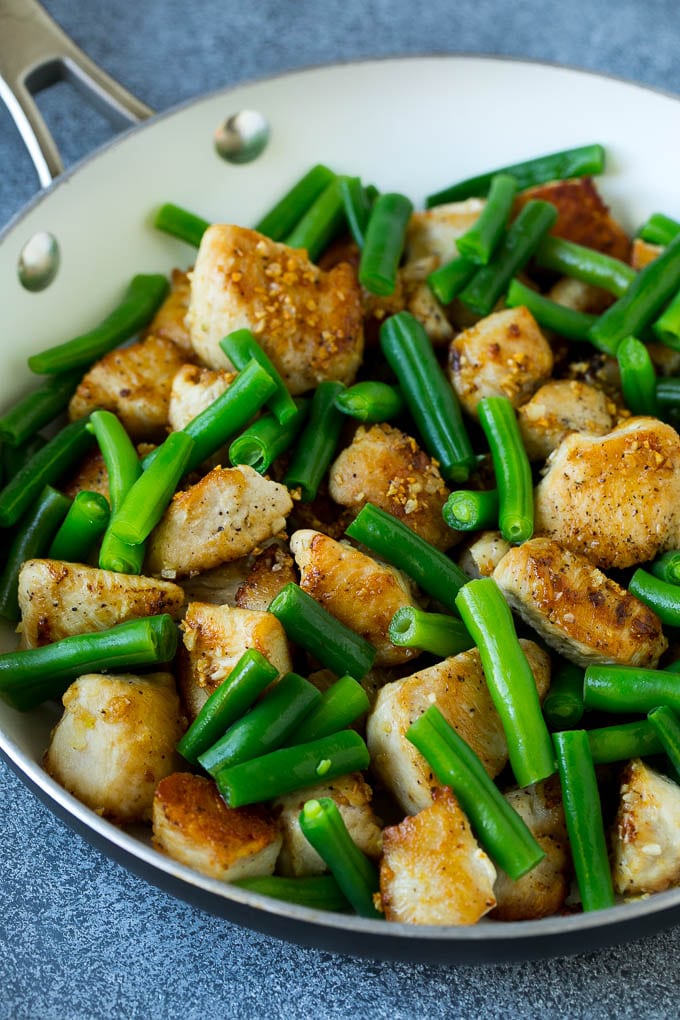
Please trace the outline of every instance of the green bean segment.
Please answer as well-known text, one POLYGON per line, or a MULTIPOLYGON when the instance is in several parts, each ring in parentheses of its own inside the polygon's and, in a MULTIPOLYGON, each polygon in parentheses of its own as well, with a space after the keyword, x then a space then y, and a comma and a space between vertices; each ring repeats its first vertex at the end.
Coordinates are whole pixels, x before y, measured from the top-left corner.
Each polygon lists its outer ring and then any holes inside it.
POLYGON ((401 647, 416 648, 444 658, 456 655, 474 646, 474 642, 463 623, 457 618, 444 614, 424 611, 415 607, 407 606, 396 611, 390 623, 388 632, 391 643, 401 647))
POLYGON ((448 305, 464 288, 472 278, 477 268, 477 263, 462 255, 458 255, 429 274, 426 279, 427 284, 439 302, 443 305, 448 305))
POLYGON ((667 245, 675 237, 680 233, 680 222, 672 218, 660 213, 653 213, 639 231, 638 236, 648 243, 663 246, 667 245))
POLYGON ((618 362, 625 404, 634 415, 642 415, 657 416, 658 412, 656 389, 656 372, 647 347, 635 337, 629 336, 621 340, 617 348, 616 356, 618 362))
POLYGON ((627 590, 656 613, 663 623, 672 627, 680 627, 680 589, 675 585, 662 580, 648 571, 639 568, 634 572, 627 590))
POLYGON ((294 418, 297 412, 297 406, 279 373, 262 347, 257 341, 251 331, 247 329, 241 329, 231 333, 220 341, 220 347, 239 372, 246 368, 252 358, 259 363, 275 383, 276 388, 268 399, 267 403, 281 425, 294 418))
POLYGON ((669 706, 660 706, 648 712, 648 720, 654 730, 676 773, 676 779, 680 774, 680 721, 676 713, 669 706))
POLYGON ((28 394, 0 417, 0 440, 14 447, 20 446, 28 440, 40 429, 51 422, 65 410, 82 376, 81 370, 72 370, 49 377, 35 390, 28 394))
POLYGON ((281 425, 274 414, 266 414, 259 418, 231 442, 229 449, 229 460, 232 465, 246 464, 252 467, 260 474, 264 474, 275 460, 290 448, 295 441, 306 419, 310 402, 299 398, 296 402, 296 414, 281 425))
POLYGON ((387 421, 397 416, 403 412, 405 404, 399 389, 386 383, 366 380, 355 384, 350 387, 339 392, 335 399, 335 405, 338 410, 347 415, 363 422, 373 423, 387 421))
POLYGON ((583 684, 584 670, 575 664, 565 662, 561 664, 554 673, 548 693, 543 703, 543 713, 549 727, 553 730, 559 730, 576 726, 580 721, 584 713, 583 684))
POLYGON ((371 212, 371 203, 359 177, 341 176, 338 179, 338 185, 344 206, 345 215, 352 237, 360 249, 364 246, 366 231, 371 212))
POLYGON ((680 712, 680 680, 677 673, 664 670, 656 670, 633 666, 593 664, 586 669, 584 680, 584 701, 587 708, 617 714, 646 713, 659 705, 666 705, 680 712))
POLYGON ((656 577, 666 583, 680 585, 680 550, 669 550, 658 557, 648 565, 648 571, 656 577))
POLYGON ((596 250, 575 243, 560 237, 548 236, 541 243, 535 253, 535 259, 538 265, 597 287, 605 289, 618 297, 622 296, 638 275, 630 265, 596 250))
POLYGON ((285 239, 285 244, 293 248, 306 249, 309 260, 315 262, 341 230, 345 222, 344 205, 336 177, 334 177, 303 215, 285 239))
POLYGON ((351 725, 359 717, 367 712, 370 706, 368 697, 362 686, 352 676, 346 675, 338 680, 322 693, 319 704, 311 710, 302 722, 287 739, 287 744, 302 744, 333 734, 351 725))
POLYGON ((275 241, 282 241, 293 229, 314 202, 324 190, 335 178, 334 173, 324 164, 316 164, 299 180, 292 187, 257 223, 254 229, 275 241))
POLYGON ((479 216, 469 230, 456 240, 456 246, 460 254, 478 264, 487 265, 503 236, 512 208, 517 188, 517 181, 513 176, 506 174, 497 174, 492 178, 486 203, 479 216))
POLYGON ((591 330, 597 320, 596 316, 575 310, 562 305, 526 286, 517 279, 513 279, 510 284, 506 298, 506 306, 511 307, 524 306, 530 311, 540 326, 553 331, 568 339, 579 341, 589 341, 598 346, 591 338, 591 330))
POLYGON ((110 511, 108 500, 100 493, 81 490, 76 495, 62 523, 53 540, 48 552, 49 558, 85 564, 96 542, 103 534, 109 521, 110 511))
POLYGON ((478 404, 479 420, 490 447, 498 493, 498 524, 503 537, 509 542, 522 542, 532 537, 534 526, 534 497, 532 473, 513 406, 508 398, 503 396, 483 397, 478 404))
POLYGON ((396 193, 380 194, 373 205, 368 223, 358 271, 359 281, 370 293, 382 296, 389 296, 395 291, 398 267, 404 248, 407 226, 413 207, 411 201, 403 195, 396 193))
POLYGON ((158 229, 181 240, 198 249, 203 235, 211 224, 201 217, 181 207, 171 203, 165 203, 158 209, 154 221, 154 226, 158 229))
POLYGON ((676 351, 680 350, 680 291, 677 292, 660 317, 652 326, 652 330, 657 339, 666 346, 676 351))
POLYGON ((497 489, 483 491, 469 490, 459 490, 451 493, 442 509, 442 516, 447 525, 454 530, 463 531, 472 531, 482 529, 489 529, 497 527, 499 510, 499 498, 497 489))
POLYGON ((587 731, 588 740, 594 765, 607 764, 657 754, 663 752, 663 746, 652 724, 646 719, 638 721, 592 729, 587 731))
POLYGON ((344 912, 351 909, 350 905, 333 876, 329 874, 291 878, 277 875, 252 877, 233 881, 231 885, 266 896, 314 909, 336 912, 344 912))
POLYGON ((343 416, 334 404, 344 388, 342 383, 334 381, 324 381, 315 389, 307 421, 301 433, 284 479, 284 484, 293 489, 300 488, 302 502, 310 502, 315 498, 324 475, 334 456, 343 422, 343 416))

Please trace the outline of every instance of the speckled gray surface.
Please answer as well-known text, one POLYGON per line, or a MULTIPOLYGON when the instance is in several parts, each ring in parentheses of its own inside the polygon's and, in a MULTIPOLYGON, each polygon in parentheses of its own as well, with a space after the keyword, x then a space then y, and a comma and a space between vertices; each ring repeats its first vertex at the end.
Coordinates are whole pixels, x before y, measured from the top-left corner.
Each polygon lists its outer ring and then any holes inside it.
MULTIPOLYGON (((680 927, 630 945, 568 959, 474 969, 363 961, 295 947, 237 927, 169 897, 107 860, 53 817, 0 762, 0 1019, 140 1017, 394 1017, 674 1017, 678 1015, 680 927)), ((46 8, 95 60, 157 110, 219 86, 291 68, 364 56, 434 52, 501 53, 560 62, 622 76, 680 93, 680 10, 675 0, 542 0, 407 3, 402 0, 263 0, 247 3, 230 0, 145 0, 134 4, 126 0, 48 0, 46 8)), ((41 101, 69 164, 110 136, 108 126, 59 86, 41 101)), ((4 110, 0 112, 0 227, 37 189, 30 163, 4 110)))

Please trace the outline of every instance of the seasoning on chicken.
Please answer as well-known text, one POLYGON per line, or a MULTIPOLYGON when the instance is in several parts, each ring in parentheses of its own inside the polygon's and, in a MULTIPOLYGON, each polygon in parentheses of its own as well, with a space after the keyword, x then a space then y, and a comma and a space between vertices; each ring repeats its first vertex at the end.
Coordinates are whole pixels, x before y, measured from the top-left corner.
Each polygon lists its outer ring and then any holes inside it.
POLYGON ((138 575, 123 574, 84 565, 49 559, 32 559, 24 562, 19 575, 18 599, 21 612, 21 647, 34 648, 73 635, 105 630, 117 624, 140 617, 168 613, 176 619, 181 615, 184 599, 183 589, 171 582, 138 575))
POLYGON ((52 733, 44 764, 48 773, 70 792, 97 813, 120 824, 150 820, 155 788, 159 781, 179 767, 181 760, 174 749, 185 728, 173 677, 168 673, 106 675, 91 673, 82 676, 69 687, 63 697, 64 714, 52 733))
POLYGON ((173 430, 181 430, 225 391, 236 377, 234 373, 223 370, 213 370, 186 363, 181 367, 172 380, 168 412, 168 422, 173 430))
MULTIPOLYGON (((387 684, 380 690, 367 722, 366 738, 374 770, 405 812, 413 815, 432 803, 432 789, 438 785, 426 761, 405 736, 411 724, 434 703, 444 716, 475 752, 492 778, 499 774, 508 760, 507 744, 500 718, 492 702, 477 648, 444 660, 402 679, 387 684)), ((548 655, 533 642, 521 638, 520 643, 532 669, 541 701, 547 692, 550 680, 548 655)))
POLYGON ((272 874, 281 845, 281 838, 276 825, 260 805, 238 808, 229 808, 219 794, 213 781, 205 777, 188 773, 175 772, 162 780, 158 785, 153 802, 153 842, 157 848, 179 862, 220 881, 235 881, 242 878, 272 874))
POLYGON ((388 636, 388 628, 394 614, 399 608, 415 605, 404 578, 392 567, 380 563, 346 543, 337 541, 317 531, 306 529, 296 531, 290 538, 290 547, 300 571, 300 586, 336 618, 368 640, 377 650, 375 664, 381 667, 405 662, 419 654, 419 650, 393 645, 388 636))
POLYGON ((170 340, 179 346, 189 355, 193 353, 188 330, 185 320, 190 298, 190 275, 186 272, 176 268, 171 271, 171 287, 170 292, 158 309, 148 328, 144 332, 143 336, 153 336, 170 340))
POLYGON ((380 895, 386 920, 429 925, 473 925, 496 904, 493 888, 496 873, 493 864, 475 840, 466 817, 450 789, 443 787, 436 791, 432 804, 414 816, 406 818, 398 825, 383 830, 383 855, 380 871, 380 895))
POLYGON ((636 759, 627 764, 621 777, 620 802, 612 836, 612 872, 615 890, 625 896, 637 896, 661 891, 680 884, 680 785, 654 770, 640 760, 636 759))
POLYGON ((546 459, 559 445, 566 436, 573 432, 599 436, 609 433, 616 422, 616 406, 601 390, 577 380, 550 380, 539 388, 528 402, 518 408, 518 422, 524 446, 530 459, 536 461, 546 459))
POLYGON ((256 556, 245 578, 236 592, 235 604, 243 609, 266 610, 273 599, 288 583, 297 581, 293 558, 280 543, 272 542, 269 546, 256 556))
POLYGON ((162 519, 150 536, 145 567, 152 576, 180 577, 198 573, 247 555, 262 543, 284 529, 286 516, 292 508, 292 501, 286 487, 264 478, 251 468, 243 465, 232 469, 216 467, 190 488, 176 493, 162 519))
POLYGON ((603 437, 575 434, 568 436, 551 456, 548 472, 537 487, 535 505, 535 534, 550 537, 571 551, 583 554, 596 566, 622 568, 651 560, 662 551, 677 548, 680 541, 680 437, 672 427, 656 419, 635 417, 603 437))
POLYGON ((252 230, 236 226, 216 224, 208 228, 203 236, 192 275, 191 298, 187 318, 192 344, 199 357, 211 368, 232 368, 218 341, 231 332, 243 328, 250 329, 272 361, 293 394, 301 394, 325 380, 352 382, 364 352, 360 294, 355 269, 343 262, 325 273, 308 260, 306 252, 273 241, 252 230))
POLYGON ((474 541, 463 550, 458 560, 458 564, 465 574, 472 579, 491 576, 499 562, 511 548, 510 544, 504 539, 499 531, 486 531, 480 533, 474 541))

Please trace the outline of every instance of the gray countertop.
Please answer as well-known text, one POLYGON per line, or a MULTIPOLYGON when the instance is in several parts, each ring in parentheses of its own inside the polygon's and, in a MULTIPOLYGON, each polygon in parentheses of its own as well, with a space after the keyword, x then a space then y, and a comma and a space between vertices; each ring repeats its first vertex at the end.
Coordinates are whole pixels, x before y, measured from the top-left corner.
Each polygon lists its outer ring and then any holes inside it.
MULTIPOLYGON (((535 963, 462 968, 365 961, 285 944, 218 919, 162 893, 101 855, 63 825, 0 762, 0 934, 0 1018, 199 1017, 211 1016, 344 1017, 476 1016, 673 1017, 678 1015, 680 927, 624 946, 582 956, 535 963)), ((240 0, 194 0, 193 5, 173 0, 107 0, 50 0, 44 5, 87 53, 158 111, 204 91, 292 68, 370 56, 436 52, 509 54, 597 70, 680 93, 680 11, 675 0, 574 0, 535 0, 407 3, 403 0, 240 0)), ((74 98, 69 88, 59 85, 40 101, 69 164, 110 137, 108 125, 74 98)), ((4 109, 0 113, 0 228, 38 189, 29 160, 4 109)))

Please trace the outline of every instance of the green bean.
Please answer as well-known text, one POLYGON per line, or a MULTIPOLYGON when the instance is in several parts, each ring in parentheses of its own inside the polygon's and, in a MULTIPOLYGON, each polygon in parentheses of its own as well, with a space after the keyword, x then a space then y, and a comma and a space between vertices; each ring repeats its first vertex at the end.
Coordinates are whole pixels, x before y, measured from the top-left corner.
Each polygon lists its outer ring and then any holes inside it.
POLYGON ((586 708, 617 714, 646 713, 660 705, 666 705, 680 712, 680 683, 677 673, 664 670, 656 670, 640 667, 603 664, 592 664, 586 670, 584 680, 584 700, 586 708))
POLYGON ((680 585, 680 550, 671 550, 662 554, 649 564, 647 569, 654 576, 667 583, 672 584, 680 585))
POLYGON ((442 203, 458 201, 475 196, 486 196, 493 179, 497 174, 509 174, 515 178, 519 189, 523 189, 555 180, 601 173, 604 169, 605 155, 603 147, 597 143, 556 152, 513 164, 467 179, 428 196, 425 202, 428 208, 442 203))
POLYGON ((315 498, 322 479, 335 453, 343 422, 343 416, 335 405, 335 401, 344 388, 342 383, 335 381, 324 381, 315 389, 307 421, 298 441, 284 479, 284 484, 291 488, 300 488, 302 502, 310 502, 315 498))
POLYGON ((306 419, 309 408, 309 400, 300 399, 296 400, 296 415, 281 425, 274 414, 266 414, 259 418, 231 442, 229 449, 229 460, 232 465, 246 464, 252 467, 260 474, 264 474, 275 460, 285 452, 295 441, 306 419))
POLYGON ((638 236, 648 243, 665 246, 675 237, 680 233, 680 222, 665 215, 660 213, 653 213, 639 231, 638 236))
POLYGON ((408 526, 368 501, 346 530, 346 534, 373 551, 382 559, 406 573, 425 591, 448 608, 455 611, 455 598, 460 588, 467 583, 468 578, 447 556, 413 531, 408 526))
POLYGON ((517 637, 511 612, 496 582, 490 577, 467 582, 456 597, 456 606, 462 619, 478 648, 490 695, 500 717, 507 740, 510 763, 517 781, 522 788, 553 774, 555 770, 553 750, 548 730, 543 716, 533 673, 517 637))
POLYGON ((604 289, 619 297, 624 294, 637 275, 636 271, 629 265, 611 256, 560 237, 548 236, 541 243, 535 253, 536 263, 540 266, 604 289))
POLYGON ((103 534, 107 526, 110 515, 109 503, 101 493, 81 490, 76 495, 59 529, 54 537, 48 552, 49 558, 78 563, 85 563, 95 543, 103 534))
POLYGON ((411 201, 404 195, 396 193, 385 193, 378 196, 373 206, 368 223, 358 271, 359 281, 370 293, 387 297, 395 292, 398 268, 404 248, 407 227, 413 208, 411 201))
MULTIPOLYGON (((91 414, 88 428, 95 436, 107 469, 111 510, 114 515, 120 508, 129 490, 141 475, 142 469, 135 447, 119 419, 111 411, 97 410, 91 414)), ((101 544, 99 555, 99 567, 121 573, 140 574, 145 552, 144 544, 134 546, 124 542, 112 532, 110 519, 101 544)))
POLYGON ((512 175, 498 174, 492 178, 486 203, 479 216, 470 228, 460 237, 456 239, 456 246, 460 254, 478 264, 488 264, 504 234, 509 217, 511 213, 517 188, 517 181, 512 175))
POLYGON ((459 296, 460 300, 477 315, 485 316, 491 313, 497 301, 507 290, 513 277, 524 267, 557 219, 557 208, 550 203, 534 199, 526 204, 508 229, 493 258, 487 265, 480 266, 459 296))
POLYGON ((42 434, 38 433, 19 446, 15 447, 7 444, 2 444, 2 474, 6 485, 21 469, 25 464, 47 445, 47 441, 42 434))
POLYGON ((241 371, 246 368, 251 358, 259 363, 275 383, 276 388, 268 399, 267 404, 281 425, 294 418, 297 413, 297 406, 279 373, 262 347, 249 329, 240 329, 229 334, 220 341, 220 346, 222 350, 237 369, 241 371))
POLYGON ((349 911, 350 906, 333 876, 328 874, 292 878, 276 875, 250 877, 233 881, 232 885, 266 896, 289 902, 312 909, 339 912, 349 911))
POLYGON ((154 221, 154 226, 158 229, 187 243, 198 248, 203 235, 211 224, 201 217, 183 208, 171 203, 165 203, 158 209, 154 221))
POLYGON ((21 446, 44 426, 50 423, 64 411, 82 376, 80 370, 73 370, 48 377, 38 388, 21 399, 0 417, 0 439, 13 447, 21 446))
POLYGON ((555 672, 551 680, 549 691, 543 703, 543 713, 549 727, 553 730, 557 730, 575 726, 580 722, 584 712, 583 689, 584 670, 578 666, 564 661, 555 672))
POLYGON ((647 719, 638 721, 588 730, 587 734, 594 765, 607 764, 657 754, 663 752, 663 747, 651 723, 647 719))
POLYGON ((656 372, 647 347, 633 335, 622 339, 617 348, 616 355, 619 367, 623 396, 627 407, 635 415, 657 416, 658 410, 656 391, 656 372))
POLYGON ((403 412, 405 405, 403 398, 398 388, 382 382, 365 380, 354 385, 338 393, 335 399, 335 406, 341 412, 358 420, 371 423, 387 421, 399 415, 403 412))
POLYGON ((167 278, 161 274, 139 275, 134 276, 119 306, 98 325, 89 331, 64 343, 32 356, 28 360, 29 367, 36 373, 54 374, 78 368, 85 368, 146 326, 167 294, 169 287, 167 278))
POLYGON ((442 509, 442 515, 445 522, 450 528, 460 531, 472 531, 482 529, 497 528, 499 507, 498 489, 484 491, 468 490, 459 490, 451 493, 442 509))
POLYGON ((368 697, 362 686, 352 676, 344 675, 322 693, 319 704, 313 708, 302 722, 287 739, 286 744, 302 744, 331 735, 349 726, 360 716, 367 712, 370 706, 368 697))
POLYGON ((678 291, 667 306, 657 321, 652 324, 652 330, 657 339, 666 346, 674 350, 680 350, 680 291, 678 291))
POLYGON ((408 729, 406 736, 428 762, 439 782, 451 788, 468 818, 481 844, 492 859, 515 881, 543 860, 545 854, 520 816, 503 796, 488 775, 477 755, 446 720, 436 705, 432 705, 408 729))
POLYGON ((642 568, 638 568, 634 573, 628 585, 628 591, 650 608, 661 620, 664 624, 674 627, 680 626, 680 588, 676 585, 665 582, 642 568))
POLYGON ((72 681, 89 672, 126 671, 141 667, 169 663, 174 657, 177 647, 178 633, 176 625, 169 615, 164 614, 125 622, 108 630, 71 636, 41 647, 0 654, 0 696, 13 707, 26 712, 47 699, 60 697, 72 681))
POLYGON ((335 174, 324 164, 316 164, 279 200, 280 201, 259 220, 254 229, 275 241, 281 241, 290 233, 306 212, 323 191, 335 178, 335 174))
POLYGON ((371 211, 371 203, 359 177, 341 176, 338 179, 338 185, 343 202, 346 220, 353 238, 360 249, 364 246, 366 231, 371 211))
POLYGON ((586 912, 613 906, 615 902, 603 823, 600 799, 595 772, 586 732, 582 730, 573 730, 553 734, 562 789, 567 829, 574 867, 583 908, 586 912))
POLYGON ((506 298, 506 306, 511 307, 525 306, 542 328, 553 330, 565 338, 577 341, 592 341, 590 335, 592 327, 597 320, 596 316, 569 308, 554 301, 526 286, 517 279, 513 279, 510 284, 506 298))
POLYGON ((444 658, 456 655, 474 646, 474 642, 463 623, 459 619, 440 613, 426 612, 410 605, 397 610, 393 616, 389 626, 388 634, 391 642, 400 647, 416 648, 444 658))
POLYGON ((677 777, 680 773, 680 721, 674 711, 669 706, 660 706, 651 710, 648 714, 648 719, 660 741, 664 750, 674 769, 677 777))
POLYGON ((335 177, 315 200, 285 238, 285 244, 292 248, 305 249, 310 261, 315 262, 341 230, 345 222, 344 203, 335 177))
POLYGON ((426 278, 428 286, 439 302, 443 305, 448 305, 463 289, 473 277, 477 269, 477 264, 461 254, 457 256, 431 272, 426 278))
POLYGON ((346 899, 360 916, 379 919, 383 916, 374 906, 374 898, 379 888, 379 878, 377 868, 354 842, 350 835, 337 805, 332 798, 324 797, 305 802, 299 817, 300 828, 304 836, 326 864, 346 899))
POLYGON ((680 378, 672 377, 658 378, 656 384, 656 396, 660 412, 670 413, 676 410, 680 409, 680 378))
POLYGON ((458 400, 435 356, 430 339, 421 323, 406 310, 389 317, 380 327, 380 344, 387 361, 397 377, 407 405, 430 455, 438 461, 443 476, 448 479, 465 480, 476 459, 464 425, 458 400))
POLYGON ((302 647, 340 677, 347 673, 360 679, 371 669, 377 651, 371 643, 339 621, 294 582, 290 582, 277 594, 268 607, 268 611, 278 618, 290 640, 302 647))
POLYGON ((370 757, 363 739, 354 730, 343 730, 338 733, 307 743, 278 749, 260 757, 223 770, 216 777, 217 786, 229 807, 237 807, 270 800, 322 782, 329 782, 341 776, 366 769, 369 764, 370 757))
POLYGON ((499 507, 498 524, 503 537, 509 542, 522 542, 532 537, 534 525, 534 498, 532 473, 513 406, 506 396, 493 396, 480 399, 477 408, 480 422, 490 447, 497 487, 499 507))

